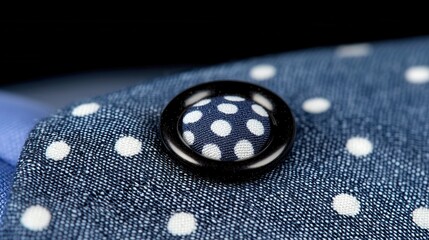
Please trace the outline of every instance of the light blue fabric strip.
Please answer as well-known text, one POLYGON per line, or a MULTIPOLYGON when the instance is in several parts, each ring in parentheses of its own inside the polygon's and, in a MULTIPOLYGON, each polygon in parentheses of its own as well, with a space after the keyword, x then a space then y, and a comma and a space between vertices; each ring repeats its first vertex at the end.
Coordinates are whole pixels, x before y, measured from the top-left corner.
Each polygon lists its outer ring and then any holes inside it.
POLYGON ((18 160, 20 153, 28 134, 38 120, 46 115, 50 112, 49 108, 36 102, 8 93, 0 91, 0 158, 11 165, 15 166, 18 160))

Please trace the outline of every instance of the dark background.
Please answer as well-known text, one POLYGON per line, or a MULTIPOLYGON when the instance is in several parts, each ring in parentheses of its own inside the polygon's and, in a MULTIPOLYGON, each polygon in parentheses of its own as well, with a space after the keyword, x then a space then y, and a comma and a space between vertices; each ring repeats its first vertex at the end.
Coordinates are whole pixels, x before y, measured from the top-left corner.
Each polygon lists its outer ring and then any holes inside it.
POLYGON ((76 73, 104 70, 110 70, 161 67, 183 66, 184 69, 272 53, 281 52, 313 47, 419 36, 429 34, 429 28, 410 28, 410 24, 386 21, 362 25, 352 24, 291 24, 255 23, 195 22, 189 21, 153 22, 149 21, 137 23, 91 22, 92 23, 76 22, 52 23, 48 22, 34 23, 4 23, 0 34, 4 42, 1 48, 0 60, 1 72, 0 79, 3 86, 76 73))

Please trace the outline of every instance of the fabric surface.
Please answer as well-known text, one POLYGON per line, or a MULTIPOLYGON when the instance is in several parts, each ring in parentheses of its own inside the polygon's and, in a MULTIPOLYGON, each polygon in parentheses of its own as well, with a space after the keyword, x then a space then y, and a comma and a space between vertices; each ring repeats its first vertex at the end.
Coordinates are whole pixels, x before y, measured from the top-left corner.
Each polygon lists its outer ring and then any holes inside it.
POLYGON ((21 150, 30 131, 41 118, 46 116, 50 113, 50 109, 46 106, 19 96, 0 91, 0 159, 1 159, 14 166, 17 164, 21 150))
POLYGON ((48 115, 49 108, 36 102, 30 100, 16 95, 0 91, 0 225, 3 213, 11 187, 15 166, 18 162, 19 156, 25 141, 30 131, 41 117, 48 115))
POLYGON ((182 134, 183 138, 190 148, 208 158, 223 161, 234 161, 251 157, 263 150, 266 145, 270 135, 270 120, 267 111, 261 106, 250 100, 237 96, 224 96, 201 100, 185 111, 182 120, 182 134))
POLYGON ((31 133, 22 153, 10 200, 1 233, 0 239, 264 239, 429 239, 429 233, 429 121, 429 38, 311 50, 256 58, 197 70, 155 80, 135 87, 75 103, 38 124, 31 133), (236 79, 261 85, 280 95, 291 107, 297 121, 297 134, 293 149, 282 165, 256 180, 228 183, 198 177, 174 162, 164 150, 158 134, 160 115, 167 103, 178 93, 196 84, 223 79, 236 79))
POLYGON ((15 167, 11 165, 0 159, 0 225, 2 222, 1 216, 3 216, 4 211, 9 195, 10 190, 12 186, 13 175, 15 171, 15 167))

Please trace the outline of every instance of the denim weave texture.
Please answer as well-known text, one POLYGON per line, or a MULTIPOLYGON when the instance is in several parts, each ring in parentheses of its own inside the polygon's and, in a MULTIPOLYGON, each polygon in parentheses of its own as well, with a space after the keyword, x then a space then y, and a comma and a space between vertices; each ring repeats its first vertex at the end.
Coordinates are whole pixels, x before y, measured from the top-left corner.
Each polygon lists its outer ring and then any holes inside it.
POLYGON ((425 66, 429 66, 429 38, 385 42, 339 49, 335 48, 314 49, 255 58, 192 71, 145 82, 140 85, 106 95, 83 100, 58 111, 50 117, 40 122, 30 134, 20 158, 11 196, 3 222, 0 239, 429 239, 429 89, 429 83, 424 82, 425 66), (225 79, 249 82, 267 88, 281 96, 291 107, 297 123, 297 136, 292 151, 282 164, 272 171, 255 180, 231 183, 202 178, 173 161, 162 146, 159 135, 160 114, 169 101, 180 92, 201 83, 225 79), (47 210, 38 221, 32 221, 34 214, 25 211, 32 206, 40 206, 47 210), (417 66, 423 66, 411 73, 406 71, 417 66))
MULTIPOLYGON (((0 211, 0 216, 2 216, 4 212, 8 198, 9 193, 11 188, 11 183, 12 181, 15 168, 9 164, 4 161, 0 159, 0 211)), ((2 221, 0 218, 0 225, 2 221)))

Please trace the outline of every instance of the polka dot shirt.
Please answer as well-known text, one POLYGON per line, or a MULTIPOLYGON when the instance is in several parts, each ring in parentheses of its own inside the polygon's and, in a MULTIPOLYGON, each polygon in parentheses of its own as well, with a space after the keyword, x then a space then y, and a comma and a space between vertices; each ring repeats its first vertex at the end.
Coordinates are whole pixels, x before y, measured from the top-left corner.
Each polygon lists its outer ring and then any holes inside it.
MULTIPOLYGON (((22 154, 1 232, 0 239, 14 238, 19 239, 175 239, 182 236, 197 239, 429 239, 428 113, 429 91, 429 39, 417 39, 398 43, 350 45, 329 49, 254 59, 170 77, 73 105, 60 111, 52 117, 41 122, 30 135, 22 154), (256 181, 240 183, 223 183, 200 178, 176 166, 160 147, 158 128, 159 114, 167 99, 192 86, 219 76, 240 79, 269 88, 286 100, 296 116, 297 136, 293 150, 284 164, 256 181)), ((180 134, 190 148, 208 158, 218 161, 239 161, 256 155, 264 149, 271 133, 271 118, 263 107, 239 96, 222 96, 200 100, 186 110, 181 119, 180 134)))

